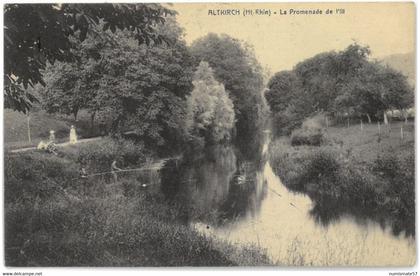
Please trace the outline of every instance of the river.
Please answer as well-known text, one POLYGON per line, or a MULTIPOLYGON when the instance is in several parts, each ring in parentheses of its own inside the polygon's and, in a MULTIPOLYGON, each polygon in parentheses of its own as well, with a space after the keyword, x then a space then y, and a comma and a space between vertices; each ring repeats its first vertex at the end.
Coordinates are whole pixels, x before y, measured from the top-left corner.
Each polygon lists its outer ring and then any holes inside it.
POLYGON ((410 266, 415 264, 416 251, 414 238, 401 235, 394 235, 389 227, 384 227, 375 222, 350 216, 343 216, 327 224, 320 224, 311 213, 313 206, 311 199, 305 195, 289 191, 275 174, 265 156, 268 149, 268 139, 262 148, 262 157, 255 161, 242 161, 233 147, 223 146, 216 146, 192 161, 182 164, 170 164, 162 172, 162 182, 161 189, 168 199, 174 200, 185 206, 185 220, 193 227, 204 234, 220 240, 225 240, 238 245, 255 245, 263 249, 274 262, 280 265, 350 266, 410 266))

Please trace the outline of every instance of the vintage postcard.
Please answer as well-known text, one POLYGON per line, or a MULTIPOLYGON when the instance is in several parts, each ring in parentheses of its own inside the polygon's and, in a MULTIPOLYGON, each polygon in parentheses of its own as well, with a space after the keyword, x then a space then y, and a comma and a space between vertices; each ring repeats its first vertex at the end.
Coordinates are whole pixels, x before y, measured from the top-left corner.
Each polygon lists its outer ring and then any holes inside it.
POLYGON ((416 264, 415 181, 415 4, 410 2, 336 3, 62 3, 8 3, 3 5, 4 77, 3 89, 4 159, 4 265, 9 269, 19 267, 195 267, 260 266, 375 267, 411 267, 416 264))

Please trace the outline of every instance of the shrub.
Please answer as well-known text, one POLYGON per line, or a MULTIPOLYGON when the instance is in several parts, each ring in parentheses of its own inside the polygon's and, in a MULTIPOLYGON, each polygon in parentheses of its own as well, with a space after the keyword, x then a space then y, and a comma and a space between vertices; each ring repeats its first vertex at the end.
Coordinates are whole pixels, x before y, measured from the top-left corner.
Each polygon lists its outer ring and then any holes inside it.
POLYGON ((321 128, 309 128, 306 127, 299 129, 292 132, 291 137, 291 144, 294 146, 308 145, 315 146, 319 146, 323 143, 324 139, 324 135, 321 128))
POLYGON ((274 134, 277 136, 286 135, 290 135, 292 131, 292 130, 296 129, 300 127, 304 118, 304 115, 295 112, 288 107, 284 112, 280 113, 275 113, 273 116, 273 122, 274 134))
POLYGON ((58 192, 62 189, 72 185, 74 179, 78 177, 78 171, 75 164, 65 159, 45 153, 32 152, 34 153, 9 154, 5 154, 5 198, 6 202, 15 202, 21 199, 28 199, 32 200, 37 197, 45 199, 58 192))
POLYGON ((314 203, 312 214, 325 224, 344 213, 352 214, 362 218, 369 218, 381 222, 386 221, 390 223, 395 234, 405 231, 406 235, 415 235, 415 157, 412 151, 397 152, 393 150, 386 153, 379 154, 372 164, 345 154, 337 148, 325 145, 320 148, 316 147, 303 146, 298 148, 288 146, 286 141, 277 140, 270 144, 270 163, 285 185, 290 189, 308 194, 314 203))
POLYGON ((135 166, 146 161, 150 154, 147 152, 142 144, 135 144, 134 142, 122 139, 117 141, 110 138, 106 138, 98 142, 93 143, 81 144, 76 154, 78 163, 85 165, 89 171, 96 172, 109 171, 112 161, 120 159, 122 163, 118 166, 135 166))
POLYGON ((408 234, 414 235, 415 231, 415 159, 414 152, 406 152, 399 154, 391 151, 391 152, 382 154, 378 156, 373 165, 373 172, 380 177, 385 184, 384 195, 387 200, 381 206, 389 213, 394 214, 393 221, 394 231, 398 233, 403 230, 408 234))

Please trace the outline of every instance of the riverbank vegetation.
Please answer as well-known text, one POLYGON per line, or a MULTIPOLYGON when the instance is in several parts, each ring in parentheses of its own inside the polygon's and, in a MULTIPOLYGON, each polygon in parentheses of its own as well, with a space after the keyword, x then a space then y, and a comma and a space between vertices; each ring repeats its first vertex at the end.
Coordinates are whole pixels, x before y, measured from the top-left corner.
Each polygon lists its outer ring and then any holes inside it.
POLYGON ((396 235, 403 231, 408 235, 415 235, 415 184, 414 124, 395 123, 384 129, 382 134, 378 136, 378 129, 376 125, 365 125, 362 132, 359 125, 355 125, 348 127, 331 127, 323 130, 323 142, 319 145, 293 145, 293 138, 283 137, 275 140, 270 144, 269 155, 270 163, 285 185, 293 191, 302 192, 309 195, 314 203, 312 214, 322 223, 327 224, 345 214, 353 215, 359 218, 368 218, 376 220, 384 226, 390 225, 396 235), (402 127, 405 135, 403 141, 399 135, 402 127))
POLYGON ((118 184, 114 183, 108 175, 79 179, 78 174, 79 163, 85 164, 89 172, 101 171, 109 166, 109 159, 120 158, 125 166, 135 166, 144 163, 146 152, 130 142, 116 142, 110 139, 92 144, 87 143, 80 147, 74 146, 60 150, 57 157, 41 152, 13 154, 5 154, 5 218, 6 264, 10 266, 162 266, 263 265, 271 262, 259 249, 251 247, 239 247, 204 236, 179 219, 184 211, 179 206, 168 203, 162 194, 152 188, 141 188, 142 175, 123 175, 118 184))

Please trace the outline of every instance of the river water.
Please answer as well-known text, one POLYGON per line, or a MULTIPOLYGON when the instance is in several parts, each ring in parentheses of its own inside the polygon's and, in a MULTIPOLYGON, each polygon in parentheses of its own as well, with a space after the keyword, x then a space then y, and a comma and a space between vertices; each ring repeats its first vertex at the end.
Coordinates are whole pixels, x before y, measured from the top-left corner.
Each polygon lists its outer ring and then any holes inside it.
POLYGON ((415 264, 416 256, 415 240, 411 237, 393 235, 389 227, 381 227, 378 223, 349 216, 343 216, 326 225, 318 223, 310 213, 313 207, 311 199, 305 195, 289 191, 274 173, 268 161, 264 157, 268 148, 268 143, 264 144, 261 157, 256 161, 242 161, 232 147, 221 146, 212 148, 200 157, 186 164, 168 167, 162 174, 162 191, 167 197, 180 203, 185 207, 186 218, 190 225, 206 235, 238 245, 256 245, 263 249, 274 262, 280 265, 352 266, 410 266, 415 264))

